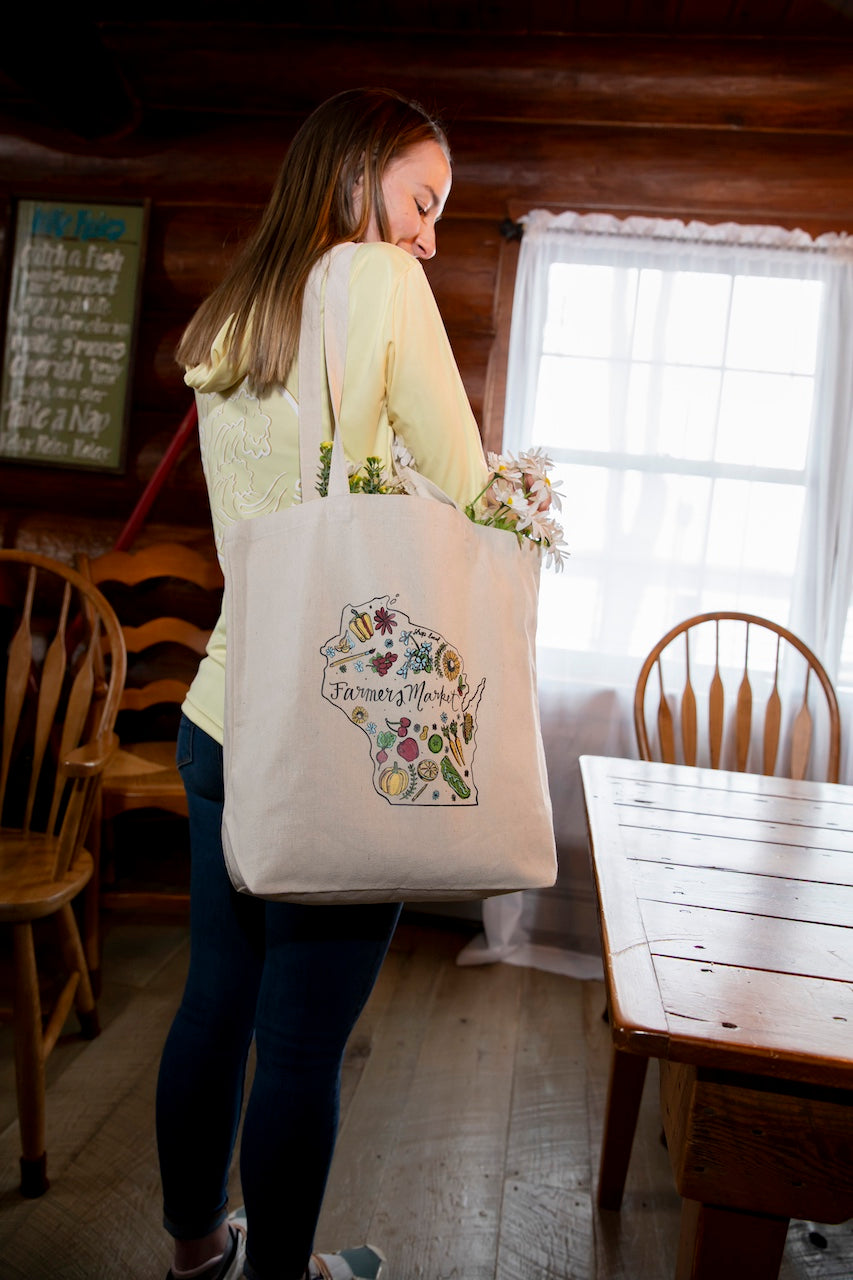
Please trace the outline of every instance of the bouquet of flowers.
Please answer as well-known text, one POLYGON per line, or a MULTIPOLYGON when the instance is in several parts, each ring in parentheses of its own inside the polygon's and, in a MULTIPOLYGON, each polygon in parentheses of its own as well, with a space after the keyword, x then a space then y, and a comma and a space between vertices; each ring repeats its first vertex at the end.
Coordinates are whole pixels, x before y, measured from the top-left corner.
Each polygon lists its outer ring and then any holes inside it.
MULTIPOLYGON (((353 492, 372 494, 403 494, 409 491, 402 480, 388 474, 379 457, 370 456, 365 463, 348 463, 349 489, 353 492)), ((320 445, 320 465, 318 471, 316 487, 320 496, 327 497, 333 443, 326 441, 320 445)))
POLYGON ((539 450, 535 449, 518 455, 488 453, 487 462, 492 475, 487 485, 465 510, 470 519, 481 524, 507 530, 540 544, 545 552, 546 565, 552 566, 557 572, 561 571, 568 553, 561 525, 553 513, 561 511, 561 496, 547 474, 553 464, 550 458, 539 450))
MULTIPOLYGON (((561 498, 548 475, 553 460, 537 449, 517 455, 487 453, 487 463, 492 475, 485 487, 465 509, 465 513, 473 522, 506 530, 541 545, 544 549, 546 564, 561 572, 568 553, 559 521, 553 515, 561 510, 561 498)), ((368 457, 365 463, 348 463, 350 491, 371 494, 404 494, 410 491, 402 477, 387 473, 380 458, 368 457)), ((321 497, 327 495, 332 448, 330 441, 322 445, 316 488, 321 497)), ((412 466, 412 457, 403 451, 394 460, 404 466, 412 466)))

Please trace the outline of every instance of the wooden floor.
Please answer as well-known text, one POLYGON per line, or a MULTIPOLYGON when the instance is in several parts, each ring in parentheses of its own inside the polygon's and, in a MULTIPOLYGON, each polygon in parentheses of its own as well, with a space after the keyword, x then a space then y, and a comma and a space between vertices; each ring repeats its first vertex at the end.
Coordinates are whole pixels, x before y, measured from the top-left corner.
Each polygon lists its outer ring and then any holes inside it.
MULTIPOLYGON (((606 1085, 608 1041, 602 985, 511 966, 458 968, 453 958, 470 935, 465 925, 406 916, 370 1003, 352 1038, 345 1067, 341 1134, 317 1245, 329 1249, 370 1238, 389 1254, 394 1280, 669 1280, 673 1275, 680 1208, 660 1138, 655 1071, 651 1070, 622 1213, 596 1212, 593 1191, 606 1085)), ((48 1106, 50 1191, 39 1201, 23 1201, 17 1190, 18 1145, 10 1034, 0 1030, 0 1280, 163 1280, 169 1263, 169 1244, 162 1231, 152 1117, 154 1084, 160 1048, 179 995, 187 958, 186 931, 180 924, 140 925, 113 918, 106 941, 101 1037, 89 1043, 64 1035, 50 1062, 48 1106)), ((853 1273, 852 1226, 830 1228, 794 1222, 790 1230, 781 1280, 849 1280, 853 1273)), ((234 1175, 234 1204, 241 1199, 234 1175)))

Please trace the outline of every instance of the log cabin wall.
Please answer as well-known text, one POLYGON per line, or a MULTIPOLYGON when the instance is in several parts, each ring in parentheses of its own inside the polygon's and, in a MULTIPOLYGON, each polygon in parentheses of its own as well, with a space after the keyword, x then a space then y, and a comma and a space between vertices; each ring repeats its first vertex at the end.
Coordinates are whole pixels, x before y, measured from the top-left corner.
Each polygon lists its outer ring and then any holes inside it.
MULTIPOLYGON (((535 207, 800 226, 811 232, 853 232, 853 27, 850 5, 837 0, 771 0, 715 4, 701 0, 518 5, 442 3, 425 6, 416 31, 380 0, 359 5, 359 29, 346 29, 348 6, 327 3, 324 27, 242 20, 96 21, 63 25, 59 14, 42 24, 18 15, 0 53, 0 195, 99 200, 148 198, 151 212, 125 474, 120 475, 9 464, 0 466, 0 515, 4 545, 36 545, 54 554, 106 549, 129 517, 191 401, 171 354, 182 328, 260 212, 289 139, 309 110, 330 93, 361 84, 383 84, 418 98, 442 116, 454 155, 455 186, 439 234, 439 255, 426 266, 488 447, 500 444, 505 359, 517 245, 500 228, 535 207)), ((141 542, 167 531, 208 546, 206 499, 197 448, 187 447, 160 494, 141 542)))

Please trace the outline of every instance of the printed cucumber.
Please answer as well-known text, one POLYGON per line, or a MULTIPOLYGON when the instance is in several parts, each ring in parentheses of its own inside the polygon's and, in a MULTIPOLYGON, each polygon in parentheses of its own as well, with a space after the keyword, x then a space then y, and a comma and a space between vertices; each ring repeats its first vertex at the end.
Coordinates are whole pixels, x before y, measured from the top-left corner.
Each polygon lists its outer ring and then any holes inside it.
POLYGON ((444 779, 460 798, 467 799, 471 794, 470 789, 465 782, 449 759, 446 756, 441 763, 441 772, 444 779))

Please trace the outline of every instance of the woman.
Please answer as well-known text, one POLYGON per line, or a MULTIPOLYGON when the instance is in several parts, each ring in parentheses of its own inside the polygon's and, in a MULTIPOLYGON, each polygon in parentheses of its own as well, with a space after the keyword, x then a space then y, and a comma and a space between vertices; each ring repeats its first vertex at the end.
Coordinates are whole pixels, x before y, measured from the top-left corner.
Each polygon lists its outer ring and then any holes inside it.
MULTIPOLYGON (((257 901, 233 891, 225 870, 221 842, 225 633, 221 618, 185 703, 177 754, 188 796, 192 853, 191 961, 186 990, 165 1046, 158 1085, 157 1125, 166 1227, 176 1241, 170 1279, 248 1280, 388 1280, 389 1271, 380 1251, 368 1245, 329 1256, 311 1253, 336 1133, 340 1066, 347 1038, 371 991, 399 916, 398 905, 311 906, 257 901), (248 1230, 227 1218, 227 1180, 241 1108, 247 1054, 254 1035, 257 1062, 241 1138, 240 1172, 248 1230)), ((230 522, 285 508, 297 497, 298 338, 305 281, 312 266, 335 243, 358 241, 350 282, 349 335, 340 424, 348 458, 381 457, 390 470, 396 450, 412 456, 415 466, 464 505, 482 489, 488 476, 479 435, 420 261, 434 256, 436 226, 451 187, 450 157, 443 131, 421 108, 386 90, 354 90, 338 95, 316 110, 295 137, 255 237, 189 325, 176 354, 197 397, 201 449, 218 552, 230 522)))

